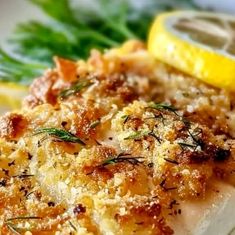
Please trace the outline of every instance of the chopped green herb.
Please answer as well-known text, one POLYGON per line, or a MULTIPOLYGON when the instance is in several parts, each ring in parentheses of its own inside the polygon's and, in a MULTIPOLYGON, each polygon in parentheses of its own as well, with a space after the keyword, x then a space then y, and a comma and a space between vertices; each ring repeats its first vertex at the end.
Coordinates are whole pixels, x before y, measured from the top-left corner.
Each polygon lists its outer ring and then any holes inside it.
POLYGON ((43 219, 41 217, 35 216, 19 216, 17 217, 8 218, 6 221, 6 222, 18 220, 34 220, 43 219))
POLYGON ((16 175, 12 177, 15 178, 20 178, 20 179, 33 177, 35 175, 29 174, 22 174, 20 175, 16 175))
POLYGON ((124 115, 120 118, 124 119, 123 124, 124 124, 129 120, 130 116, 128 115, 124 115))
POLYGON ((121 153, 117 156, 109 158, 104 161, 103 162, 100 166, 104 167, 104 166, 108 165, 113 164, 124 162, 130 163, 130 164, 134 165, 138 165, 142 163, 142 161, 138 160, 144 158, 142 157, 131 157, 129 156, 130 154, 121 153))
POLYGON ((124 138, 124 140, 128 140, 131 139, 135 140, 140 139, 144 137, 149 135, 150 131, 144 130, 146 131, 138 131, 134 132, 130 135, 124 138))
POLYGON ((191 123, 187 118, 183 117, 181 117, 181 120, 184 124, 186 128, 190 128, 191 124, 191 123))
POLYGON ((159 110, 166 110, 176 113, 177 110, 178 109, 173 106, 169 104, 161 103, 151 103, 148 107, 159 110))
POLYGON ((202 139, 200 137, 201 133, 202 135, 203 130, 200 128, 195 128, 192 133, 189 129, 188 132, 192 139, 195 143, 196 145, 201 147, 202 148, 203 148, 205 144, 204 143, 202 139))
POLYGON ((77 231, 77 229, 74 224, 70 221, 68 221, 70 225, 73 229, 75 231, 77 231))
POLYGON ((78 143, 82 145, 86 145, 85 144, 80 138, 69 132, 65 130, 54 128, 41 128, 35 131, 35 135, 45 133, 60 140, 65 142, 78 143))
POLYGON ((162 140, 162 139, 156 135, 153 131, 152 131, 147 134, 153 137, 157 140, 160 145, 162 140))
POLYGON ((187 147, 195 149, 197 146, 195 145, 182 142, 178 142, 179 145, 183 148, 187 147))
POLYGON ((93 129, 95 128, 100 124, 100 120, 97 120, 95 121, 90 124, 90 128, 93 129))
POLYGON ((170 163, 177 165, 179 164, 176 160, 168 158, 164 158, 164 160, 170 163))
POLYGON ((20 229, 16 227, 16 226, 12 224, 7 222, 6 224, 8 229, 12 232, 17 235, 21 235, 20 230, 20 229))
POLYGON ((24 220, 35 220, 42 219, 41 217, 35 216, 21 216, 17 217, 14 217, 6 219, 5 223, 10 231, 17 235, 21 235, 20 229, 21 230, 23 229, 16 226, 16 225, 12 223, 13 221, 24 220))
POLYGON ((88 87, 93 84, 93 83, 87 80, 88 81, 80 81, 73 85, 69 88, 64 90, 61 92, 60 91, 59 97, 63 98, 67 98, 69 96, 77 94, 83 89, 87 87, 88 87))
POLYGON ((178 188, 176 187, 166 187, 166 179, 162 180, 162 182, 160 184, 161 187, 166 191, 174 190, 178 188))
POLYGON ((31 195, 35 192, 37 191, 35 190, 36 191, 32 191, 30 192, 25 195, 26 199, 28 199, 30 195, 31 195))

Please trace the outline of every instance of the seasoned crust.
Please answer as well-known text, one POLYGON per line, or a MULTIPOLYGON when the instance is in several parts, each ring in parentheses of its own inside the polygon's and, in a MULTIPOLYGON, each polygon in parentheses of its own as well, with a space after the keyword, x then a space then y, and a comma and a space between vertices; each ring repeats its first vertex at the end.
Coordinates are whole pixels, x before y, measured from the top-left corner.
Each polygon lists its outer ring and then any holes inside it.
POLYGON ((154 104, 150 103, 134 101, 134 103, 124 108, 112 121, 112 126, 115 132, 122 148, 135 155, 145 157, 148 163, 153 165, 153 177, 162 187, 166 191, 171 191, 176 192, 177 196, 185 198, 202 194, 205 192, 207 181, 212 177, 213 169, 217 167, 217 163, 227 161, 231 154, 230 147, 218 136, 214 136, 210 129, 204 126, 187 119, 178 111, 166 107, 165 109, 160 106, 154 109, 154 104))
POLYGON ((27 120, 22 114, 12 113, 8 113, 0 118, 0 136, 1 138, 12 139, 16 139, 20 137, 23 133, 27 126, 27 120))
POLYGON ((55 82, 58 78, 58 74, 57 73, 52 71, 48 71, 44 76, 37 79, 31 84, 29 92, 30 92, 30 95, 27 96, 24 101, 24 104, 32 108, 36 106, 44 103, 55 104, 56 102, 56 95, 54 90, 53 92, 53 86, 55 82))
POLYGON ((28 102, 20 112, 12 114, 13 121, 15 115, 27 120, 27 125, 20 127, 23 131, 19 136, 10 117, 1 123, 4 127, 10 121, 13 128, 3 132, 4 139, 0 139, 0 219, 1 233, 10 235, 9 218, 13 226, 22 228, 22 232, 29 231, 33 234, 57 233, 64 234, 94 235, 108 233, 124 235, 129 234, 171 235, 174 229, 169 227, 169 217, 180 219, 181 202, 189 200, 203 200, 208 186, 213 179, 228 181, 233 174, 235 150, 231 127, 222 114, 234 96, 210 87, 194 79, 185 77, 178 72, 176 77, 170 69, 167 76, 159 75, 162 66, 167 68, 148 54, 140 42, 127 42, 122 48, 113 49, 103 54, 95 50, 87 61, 72 62, 57 58, 56 68, 46 72, 44 76, 33 83, 28 102), (83 139, 84 144, 69 142, 46 132, 36 132, 42 128, 60 129, 70 137, 83 139), (210 107, 202 104, 193 106, 193 113, 190 105, 210 99, 214 102, 223 103, 221 93, 225 94, 224 105, 210 107), (195 97, 193 92, 187 97, 182 95, 188 88, 192 88, 191 83, 195 89, 200 91, 200 97, 195 97), (62 97, 60 92, 76 88, 74 92, 67 92, 68 96, 62 97), (213 108, 213 119, 208 122, 208 114, 213 108), (216 130, 224 130, 224 123, 229 127, 222 135, 216 130), (159 102, 167 108, 152 108, 159 102), (25 216, 34 216, 38 219, 18 219, 25 216), (177 90, 172 84, 179 81, 177 90), (89 81, 89 85, 81 83, 85 81, 89 81), (198 117, 203 115, 203 121, 198 117), (13 136, 15 141, 10 141, 13 136))

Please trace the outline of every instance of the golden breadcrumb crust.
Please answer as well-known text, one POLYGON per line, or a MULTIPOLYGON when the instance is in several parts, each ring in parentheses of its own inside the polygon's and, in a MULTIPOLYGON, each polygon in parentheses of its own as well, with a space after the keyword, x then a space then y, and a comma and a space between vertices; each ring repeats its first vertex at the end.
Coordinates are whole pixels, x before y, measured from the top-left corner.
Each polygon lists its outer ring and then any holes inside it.
POLYGON ((181 216, 180 202, 204 197, 211 180, 223 180, 231 183, 235 168, 234 159, 234 140, 235 128, 233 122, 235 117, 234 106, 234 94, 214 88, 178 72, 154 60, 147 52, 144 45, 138 41, 129 41, 120 48, 108 51, 103 54, 95 50, 87 61, 72 62, 61 58, 55 58, 56 68, 46 71, 44 76, 35 80, 31 86, 29 96, 25 98, 23 109, 0 117, 0 234, 36 234, 40 235, 59 234, 97 235, 102 234, 172 235, 174 228, 169 225, 169 218, 181 216))

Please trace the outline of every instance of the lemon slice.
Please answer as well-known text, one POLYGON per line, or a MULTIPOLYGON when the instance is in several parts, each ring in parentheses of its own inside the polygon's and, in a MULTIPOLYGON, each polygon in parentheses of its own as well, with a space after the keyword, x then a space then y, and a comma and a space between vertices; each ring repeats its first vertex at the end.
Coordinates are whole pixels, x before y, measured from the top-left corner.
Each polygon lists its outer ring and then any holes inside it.
POLYGON ((235 91, 235 17, 228 15, 216 13, 189 11, 177 11, 179 12, 167 13, 163 13, 157 17, 150 31, 148 42, 148 49, 156 58, 164 62, 206 82, 214 86, 235 91))
POLYGON ((12 83, 8 83, 0 82, 0 114, 13 109, 18 109, 21 105, 22 98, 27 94, 27 87, 20 85, 12 83))

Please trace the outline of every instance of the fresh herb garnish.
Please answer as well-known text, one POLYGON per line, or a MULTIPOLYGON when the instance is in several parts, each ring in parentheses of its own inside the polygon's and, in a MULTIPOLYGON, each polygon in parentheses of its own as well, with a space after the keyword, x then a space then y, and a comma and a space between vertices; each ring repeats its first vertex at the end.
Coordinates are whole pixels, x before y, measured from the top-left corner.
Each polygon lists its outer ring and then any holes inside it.
POLYGON ((38 76, 43 73, 43 72, 48 66, 42 64, 38 62, 27 62, 22 58, 17 58, 9 53, 0 48, 0 81, 9 82, 19 83, 24 84, 29 84, 29 81, 33 81, 31 80, 36 76, 38 76))
POLYGON ((159 136, 158 136, 152 131, 148 133, 148 135, 153 137, 157 140, 160 145, 162 140, 159 136))
POLYGON ((203 132, 204 131, 200 128, 195 128, 192 133, 189 129, 188 132, 188 133, 192 139, 196 146, 200 146, 203 150, 203 148, 205 145, 203 141, 200 137, 203 132))
POLYGON ((173 112, 176 114, 177 108, 176 108, 173 106, 169 104, 163 103, 152 103, 147 107, 159 110, 165 110, 173 112))
POLYGON ((70 221, 68 221, 69 225, 73 228, 74 231, 77 231, 77 229, 74 224, 70 221))
POLYGON ((170 163, 177 165, 179 164, 176 160, 169 158, 164 158, 164 160, 170 163))
POLYGON ((52 128, 41 128, 37 130, 36 130, 34 134, 36 135, 39 134, 45 133, 53 137, 54 137, 59 140, 66 142, 74 143, 78 143, 82 145, 86 145, 80 138, 71 133, 67 131, 62 129, 52 128))
POLYGON ((145 40, 151 23, 156 14, 163 11, 182 8, 196 8, 192 0, 172 0, 166 1, 158 0, 143 1, 141 5, 137 4, 132 4, 136 1, 117 1, 101 0, 93 1, 92 4, 83 4, 79 1, 63 0, 57 1, 55 5, 55 0, 28 0, 42 10, 48 18, 48 22, 32 21, 17 25, 16 29, 9 42, 13 47, 18 59, 13 58, 10 54, 0 50, 0 80, 28 84, 31 82, 34 77, 41 74, 45 67, 52 66, 52 57, 55 55, 66 58, 76 60, 80 58, 87 58, 91 48, 96 48, 101 50, 119 45, 128 39, 137 38, 145 40))
POLYGON ((26 200, 27 199, 28 199, 30 195, 31 195, 37 191, 32 191, 28 193, 25 195, 26 200))
POLYGON ((176 187, 166 187, 166 178, 165 180, 164 178, 160 184, 161 187, 166 191, 174 190, 178 188, 176 187))
POLYGON ((143 159, 143 157, 131 157, 130 154, 120 153, 120 154, 114 157, 111 157, 103 161, 101 165, 98 165, 103 167, 111 164, 121 163, 123 162, 126 163, 124 162, 134 165, 138 165, 142 163, 143 162, 138 159, 143 159))
POLYGON ((127 123, 127 122, 130 118, 130 116, 128 115, 124 115, 120 118, 124 119, 123 124, 127 123))
POLYGON ((100 123, 100 120, 95 120, 97 121, 92 122, 89 127, 92 129, 96 128, 100 123))
POLYGON ((42 219, 42 217, 34 216, 17 216, 19 217, 14 217, 6 219, 5 223, 8 229, 12 232, 17 235, 21 235, 20 229, 21 230, 25 230, 22 228, 20 228, 14 224, 12 222, 20 220, 38 220, 42 219))
POLYGON ((19 178, 20 179, 33 177, 35 175, 29 174, 23 174, 19 175, 11 176, 14 178, 19 178))
POLYGON ((42 219, 42 217, 34 216, 17 216, 19 217, 14 217, 6 219, 6 222, 18 220, 35 220, 42 219))
POLYGON ((178 143, 182 149, 184 149, 188 147, 189 148, 196 149, 197 145, 186 143, 182 142, 178 142, 178 143))
POLYGON ((129 139, 137 140, 149 135, 150 131, 146 130, 144 131, 136 131, 131 134, 128 136, 123 139, 125 140, 131 140, 129 139))
POLYGON ((12 232, 17 235, 21 235, 20 230, 20 229, 11 223, 7 222, 8 223, 5 223, 8 229, 12 232))
POLYGON ((88 87, 93 84, 93 83, 87 80, 85 81, 80 81, 73 85, 71 87, 60 92, 59 97, 63 98, 67 98, 69 96, 74 95, 78 93, 83 89, 87 87, 88 87))

